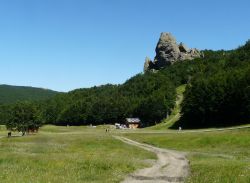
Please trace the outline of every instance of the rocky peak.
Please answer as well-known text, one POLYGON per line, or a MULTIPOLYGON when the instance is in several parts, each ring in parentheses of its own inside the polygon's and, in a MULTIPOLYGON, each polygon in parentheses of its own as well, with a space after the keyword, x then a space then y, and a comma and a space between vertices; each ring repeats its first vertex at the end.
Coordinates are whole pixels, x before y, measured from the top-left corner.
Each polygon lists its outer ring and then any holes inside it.
POLYGON ((164 32, 165 33, 162 33, 155 49, 156 55, 153 62, 147 57, 145 61, 144 67, 144 71, 153 70, 158 70, 174 63, 178 61, 191 60, 195 58, 199 58, 203 56, 201 52, 197 49, 189 49, 187 46, 182 43, 178 44, 172 35, 173 34, 164 32))

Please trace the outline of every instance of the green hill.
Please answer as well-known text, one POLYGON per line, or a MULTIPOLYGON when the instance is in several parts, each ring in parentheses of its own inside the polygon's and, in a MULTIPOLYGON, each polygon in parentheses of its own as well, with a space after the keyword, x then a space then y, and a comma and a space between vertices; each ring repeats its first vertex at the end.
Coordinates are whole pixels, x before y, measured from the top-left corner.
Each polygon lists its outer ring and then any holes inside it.
POLYGON ((14 103, 18 101, 27 101, 25 100, 31 101, 35 101, 48 99, 56 95, 58 92, 46 89, 30 87, 18 86, 4 85, 0 85, 0 104, 7 104, 14 103))
POLYGON ((81 89, 75 90, 66 94, 59 95, 46 103, 43 108, 44 120, 48 123, 59 125, 79 125, 112 123, 121 122, 127 117, 138 117, 141 119, 143 126, 152 126, 159 123, 168 116, 169 118, 165 124, 171 124, 178 128, 179 125, 186 128, 199 128, 221 126, 229 126, 249 123, 250 109, 249 87, 250 83, 249 77, 250 69, 250 42, 248 41, 245 45, 233 50, 226 51, 224 50, 215 51, 209 50, 203 50, 204 57, 178 62, 171 65, 156 72, 147 72, 139 74, 131 78, 121 85, 107 85, 85 89, 81 89), (182 85, 186 85, 186 91, 182 90, 183 94, 183 102, 175 106, 175 101, 178 94, 175 89, 182 85))
MULTIPOLYGON (((141 119, 143 127, 152 126, 165 120, 164 127, 172 127, 177 128, 181 126, 185 128, 204 128, 222 126, 230 126, 250 123, 250 57, 250 40, 245 45, 233 50, 226 51, 222 50, 217 51, 207 50, 203 51, 204 57, 198 58, 192 60, 178 61, 168 66, 157 71, 147 72, 138 74, 120 85, 113 85, 109 84, 90 88, 79 89, 66 93, 59 94, 48 100, 40 102, 38 106, 40 113, 43 122, 48 124, 63 125, 87 125, 91 124, 95 125, 121 123, 128 117, 137 117, 141 119), (176 98, 179 99, 176 104, 176 98)), ((29 90, 24 90, 25 97, 19 93, 19 95, 13 90, 3 92, 7 97, 1 95, 0 100, 5 98, 5 102, 11 103, 22 99, 45 99, 50 97, 46 91, 40 88, 38 93, 33 91, 38 89, 32 88, 29 90)), ((9 113, 7 108, 13 106, 6 106, 5 110, 0 111, 5 117, 9 113)), ((154 128, 160 128, 163 126, 159 125, 154 128)), ((52 92, 52 96, 56 94, 52 92)))

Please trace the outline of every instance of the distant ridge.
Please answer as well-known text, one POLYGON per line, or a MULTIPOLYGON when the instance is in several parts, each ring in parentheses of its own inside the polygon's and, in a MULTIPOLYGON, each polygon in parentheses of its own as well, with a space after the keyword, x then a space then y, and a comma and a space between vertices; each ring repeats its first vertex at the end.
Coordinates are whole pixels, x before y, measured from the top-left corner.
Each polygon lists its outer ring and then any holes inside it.
POLYGON ((25 86, 15 86, 3 84, 1 85, 0 86, 0 105, 3 104, 7 104, 14 103, 18 101, 27 101, 25 100, 32 101, 45 100, 50 98, 54 96, 59 93, 59 92, 47 89, 33 87, 25 86))

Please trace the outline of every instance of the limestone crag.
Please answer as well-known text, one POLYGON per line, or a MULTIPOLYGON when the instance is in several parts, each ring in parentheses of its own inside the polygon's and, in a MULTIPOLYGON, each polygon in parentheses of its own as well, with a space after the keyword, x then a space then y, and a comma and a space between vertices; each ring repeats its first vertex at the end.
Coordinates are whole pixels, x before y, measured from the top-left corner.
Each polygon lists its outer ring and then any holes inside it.
POLYGON ((177 44, 176 40, 175 39, 171 34, 172 33, 162 33, 155 49, 156 55, 153 62, 147 57, 145 61, 144 67, 144 71, 154 70, 158 70, 174 63, 178 61, 191 60, 195 58, 199 58, 203 56, 201 52, 197 49, 190 49, 185 45, 183 43, 177 44))

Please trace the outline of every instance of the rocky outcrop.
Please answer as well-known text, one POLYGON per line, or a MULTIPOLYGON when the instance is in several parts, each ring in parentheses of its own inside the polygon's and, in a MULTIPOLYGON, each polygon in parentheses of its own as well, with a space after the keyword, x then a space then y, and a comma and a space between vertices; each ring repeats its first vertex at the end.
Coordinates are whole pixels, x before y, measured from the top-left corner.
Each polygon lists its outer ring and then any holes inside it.
POLYGON ((161 35, 156 47, 155 52, 156 50, 156 55, 154 59, 154 61, 152 61, 147 57, 145 61, 144 68, 144 72, 151 70, 158 70, 174 63, 178 61, 191 60, 195 58, 199 58, 203 56, 201 52, 197 49, 190 49, 185 45, 183 43, 177 44, 176 40, 175 39, 171 34, 172 33, 161 33, 161 35))

